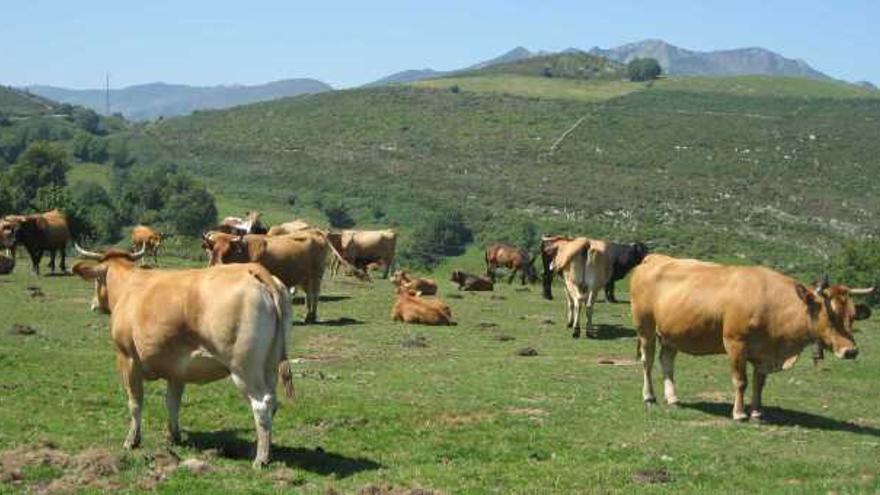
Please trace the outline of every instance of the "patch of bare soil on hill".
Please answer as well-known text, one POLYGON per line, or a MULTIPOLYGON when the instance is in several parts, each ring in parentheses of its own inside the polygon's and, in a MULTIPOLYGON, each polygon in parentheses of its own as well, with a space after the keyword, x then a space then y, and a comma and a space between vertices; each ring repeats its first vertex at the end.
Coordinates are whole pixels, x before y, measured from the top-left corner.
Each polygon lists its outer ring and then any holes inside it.
POLYGON ((121 457, 105 449, 92 448, 75 455, 68 454, 60 450, 53 443, 44 443, 36 445, 28 445, 0 452, 0 482, 25 489, 25 469, 36 467, 50 467, 58 470, 63 474, 52 480, 38 482, 28 488, 37 493, 58 493, 71 492, 83 489, 95 489, 106 491, 118 489, 122 487, 114 478, 120 471, 121 457))

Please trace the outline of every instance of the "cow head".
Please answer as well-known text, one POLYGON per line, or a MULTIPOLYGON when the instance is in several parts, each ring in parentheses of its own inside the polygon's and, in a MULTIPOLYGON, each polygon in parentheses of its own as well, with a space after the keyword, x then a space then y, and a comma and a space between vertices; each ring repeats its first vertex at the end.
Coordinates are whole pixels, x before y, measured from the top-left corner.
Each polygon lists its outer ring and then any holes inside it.
POLYGON ((827 282, 821 284, 814 289, 810 289, 802 285, 797 285, 798 296, 805 302, 814 322, 814 327, 818 345, 832 350, 837 357, 845 359, 854 359, 859 353, 853 337, 853 325, 854 321, 866 319, 870 316, 870 310, 866 305, 854 303, 850 296, 871 294, 874 289, 856 289, 841 285, 828 286, 827 282))
POLYGON ((95 291, 91 305, 91 311, 110 314, 112 309, 113 289, 109 281, 111 268, 115 275, 117 271, 126 271, 134 268, 134 263, 145 255, 145 247, 134 253, 118 250, 111 250, 104 253, 100 253, 84 250, 79 245, 73 244, 82 257, 90 261, 78 262, 73 268, 73 272, 81 278, 87 281, 94 281, 95 291))
POLYGON ((221 233, 210 233, 203 235, 203 246, 209 254, 209 266, 220 264, 235 263, 258 262, 265 252, 268 243, 263 237, 237 236, 221 233))
POLYGON ((12 249, 17 244, 29 229, 31 223, 27 216, 17 215, 8 215, 0 220, 0 248, 5 249, 12 249))
POLYGON ((460 285, 464 284, 466 279, 466 274, 460 270, 456 270, 451 273, 451 277, 450 279, 451 281, 459 284, 460 285))

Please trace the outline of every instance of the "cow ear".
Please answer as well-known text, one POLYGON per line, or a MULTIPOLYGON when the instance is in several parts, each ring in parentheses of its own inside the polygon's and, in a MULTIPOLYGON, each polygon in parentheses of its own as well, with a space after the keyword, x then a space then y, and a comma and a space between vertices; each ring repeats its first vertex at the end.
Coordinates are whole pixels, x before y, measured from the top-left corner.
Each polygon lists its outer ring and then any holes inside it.
POLYGON ((864 304, 855 304, 855 313, 854 320, 863 320, 868 319, 871 315, 871 311, 870 307, 864 304))
POLYGON ((815 294, 808 288, 801 284, 796 284, 796 289, 798 296, 808 307, 813 308, 818 304, 815 294))
POLYGON ((78 262, 72 269, 74 273, 84 280, 90 281, 102 278, 106 274, 107 266, 102 265, 91 262, 78 262))

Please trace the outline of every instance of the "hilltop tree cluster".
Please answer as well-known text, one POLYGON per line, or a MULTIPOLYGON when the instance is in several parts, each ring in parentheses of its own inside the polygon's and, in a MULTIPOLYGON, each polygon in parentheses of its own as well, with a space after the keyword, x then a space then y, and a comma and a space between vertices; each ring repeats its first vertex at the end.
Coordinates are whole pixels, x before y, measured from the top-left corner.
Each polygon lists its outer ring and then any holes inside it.
POLYGON ((635 58, 628 63, 627 68, 627 72, 630 80, 635 82, 644 81, 650 81, 658 78, 662 72, 661 66, 657 60, 653 58, 635 58))

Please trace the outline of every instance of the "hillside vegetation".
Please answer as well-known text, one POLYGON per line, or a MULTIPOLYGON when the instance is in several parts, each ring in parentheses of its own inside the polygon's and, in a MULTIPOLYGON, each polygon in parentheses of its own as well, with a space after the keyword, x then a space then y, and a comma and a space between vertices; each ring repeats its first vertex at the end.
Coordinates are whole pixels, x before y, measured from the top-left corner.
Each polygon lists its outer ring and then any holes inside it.
POLYGON ((389 224, 409 227, 430 211, 463 210, 481 242, 490 239, 508 222, 533 222, 545 231, 579 232, 616 239, 649 238, 660 249, 683 254, 766 263, 815 275, 845 240, 877 232, 879 183, 867 179, 877 173, 880 144, 875 139, 880 111, 880 99, 853 98, 851 87, 786 79, 739 78, 728 86, 716 80, 668 80, 610 100, 592 102, 561 98, 526 98, 505 94, 410 87, 342 91, 198 114, 151 127, 140 137, 167 157, 208 179, 216 191, 250 199, 255 207, 283 204, 290 194, 303 198, 342 193, 360 225, 389 224), (569 129, 567 137, 554 149, 554 143, 569 129))
POLYGON ((8 116, 27 116, 47 113, 53 109, 55 105, 54 103, 41 97, 9 87, 0 86, 0 111, 8 116))

